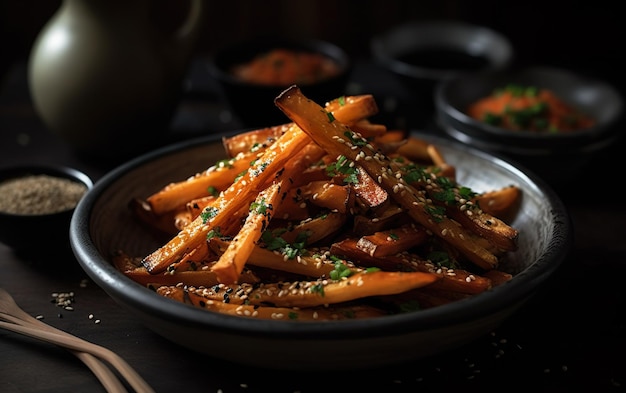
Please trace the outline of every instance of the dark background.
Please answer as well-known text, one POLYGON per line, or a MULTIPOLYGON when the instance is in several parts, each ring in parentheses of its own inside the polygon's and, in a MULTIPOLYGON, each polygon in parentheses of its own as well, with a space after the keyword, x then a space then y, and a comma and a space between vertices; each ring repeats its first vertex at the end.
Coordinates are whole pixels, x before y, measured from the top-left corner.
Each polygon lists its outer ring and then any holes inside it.
MULTIPOLYGON (((529 0, 512 2, 488 0, 373 0, 351 1, 315 0, 228 0, 230 1, 206 1, 205 21, 197 49, 198 54, 208 54, 223 45, 250 37, 269 34, 299 37, 315 37, 331 41, 341 46, 356 58, 367 58, 369 54, 369 41, 372 36, 400 23, 411 20, 444 19, 460 20, 493 28, 507 36, 513 43, 516 53, 516 65, 536 64, 560 66, 601 78, 619 87, 622 92, 626 91, 623 76, 626 63, 624 59, 625 21, 617 3, 605 0, 580 2, 541 0, 529 0)), ((0 64, 0 75, 4 75, 7 69, 17 60, 26 60, 33 42, 42 27, 59 7, 62 1, 22 0, 18 1, 0 0, 0 46, 2 53, 0 64)), ((166 29, 175 25, 185 12, 186 1, 154 0, 152 11, 156 21, 166 29)))
MULTIPOLYGON (((575 191, 562 194, 573 219, 576 242, 572 255, 538 296, 494 333, 450 354, 366 375, 336 373, 331 376, 339 380, 330 385, 324 378, 285 373, 279 377, 283 391, 293 392, 305 386, 310 391, 359 391, 358 385, 366 391, 474 392, 525 391, 537 392, 615 392, 624 390, 626 341, 625 292, 623 283, 626 240, 623 228, 626 219, 623 202, 608 191, 618 180, 624 167, 622 159, 625 146, 612 146, 611 152, 600 159, 599 170, 609 182, 574 185, 575 191)), ((298 0, 207 0, 204 28, 196 49, 200 57, 232 42, 263 34, 321 38, 339 44, 355 58, 369 58, 369 38, 400 23, 415 20, 444 19, 460 20, 493 28, 511 39, 516 52, 516 65, 554 65, 589 74, 616 85, 626 97, 624 81, 626 21, 616 5, 609 6, 608 0, 569 1, 529 0, 521 2, 456 0, 366 0, 362 1, 298 0)), ((60 318, 50 317, 47 322, 114 350, 163 391, 215 391, 217 387, 229 392, 268 391, 276 379, 262 370, 214 364, 154 334, 119 307, 95 285, 78 289, 81 309, 95 310, 104 323, 97 327, 77 313, 60 318), (166 373, 153 372, 163 370, 161 363, 168 363, 166 373)), ((26 94, 24 69, 12 73, 13 65, 25 63, 37 34, 62 3, 58 0, 0 0, 0 86, 8 85, 0 99, 0 162, 58 162, 75 166, 98 178, 104 169, 76 159, 59 139, 45 133, 45 127, 38 121, 26 94), (33 135, 28 146, 18 145, 16 135, 33 135)), ((96 391, 97 381, 67 353, 11 339, 0 340, 0 391, 15 386, 39 387, 41 391, 96 391)), ((0 248, 0 280, 29 311, 43 309, 52 291, 77 287, 76 278, 63 272, 48 275, 31 268, 4 248, 0 248)), ((166 29, 175 27, 185 13, 186 0, 153 0, 155 20, 166 29)), ((199 111, 205 112, 208 103, 204 102, 199 111)))

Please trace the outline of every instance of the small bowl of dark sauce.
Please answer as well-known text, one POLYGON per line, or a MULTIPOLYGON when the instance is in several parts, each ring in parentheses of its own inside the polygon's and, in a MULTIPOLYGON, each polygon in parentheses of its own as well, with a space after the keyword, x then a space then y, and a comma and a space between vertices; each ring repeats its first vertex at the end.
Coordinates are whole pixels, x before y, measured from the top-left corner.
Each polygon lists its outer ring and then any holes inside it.
MULTIPOLYGON (((398 62, 408 64, 422 69, 420 72, 427 78, 437 79, 444 78, 448 72, 477 71, 488 67, 490 63, 487 57, 479 54, 478 55, 461 52, 456 49, 431 47, 432 48, 424 48, 417 51, 401 55, 397 59, 398 62)), ((399 70, 402 71, 401 65, 399 70)))
POLYGON ((464 73, 505 70, 511 66, 514 56, 514 49, 509 39, 502 34, 487 27, 451 20, 433 20, 429 21, 412 21, 392 28, 373 37, 370 46, 372 56, 376 64, 387 70, 414 93, 418 106, 425 115, 431 116, 434 111, 433 93, 437 83, 464 73))

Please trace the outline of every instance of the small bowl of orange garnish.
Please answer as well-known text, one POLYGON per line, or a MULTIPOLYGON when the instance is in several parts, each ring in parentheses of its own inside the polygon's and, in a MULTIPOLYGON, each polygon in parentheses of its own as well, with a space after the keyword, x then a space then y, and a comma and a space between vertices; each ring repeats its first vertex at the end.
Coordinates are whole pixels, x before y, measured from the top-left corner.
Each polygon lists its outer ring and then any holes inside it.
POLYGON ((219 84, 233 114, 247 127, 260 127, 289 122, 289 120, 273 103, 274 98, 282 91, 293 84, 298 85, 307 95, 320 102, 326 102, 345 94, 352 63, 347 53, 337 45, 328 41, 267 37, 237 43, 219 48, 210 58, 208 64, 209 73, 219 84))
POLYGON ((447 135, 466 144, 504 156, 515 161, 544 178, 552 184, 559 185, 569 182, 579 169, 584 168, 594 156, 613 144, 621 135, 618 129, 623 117, 623 100, 620 94, 614 87, 599 79, 552 67, 531 67, 526 69, 497 72, 485 72, 463 75, 441 82, 435 91, 436 120, 447 135))

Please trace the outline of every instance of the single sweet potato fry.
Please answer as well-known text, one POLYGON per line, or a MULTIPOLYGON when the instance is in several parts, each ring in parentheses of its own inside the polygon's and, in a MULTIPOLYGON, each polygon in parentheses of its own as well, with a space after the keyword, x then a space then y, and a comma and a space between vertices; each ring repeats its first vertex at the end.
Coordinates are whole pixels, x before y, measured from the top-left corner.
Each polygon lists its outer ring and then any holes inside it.
POLYGON ((250 207, 250 212, 239 232, 232 240, 227 248, 216 263, 212 266, 211 270, 217 274, 219 282, 227 284, 238 282, 239 276, 245 265, 248 258, 257 242, 266 228, 274 212, 274 207, 280 203, 283 183, 282 181, 272 185, 258 194, 258 196, 250 207))
POLYGON ((261 151, 271 144, 289 129, 292 124, 283 124, 249 131, 222 138, 222 142, 225 152, 228 157, 235 157, 239 154, 244 153, 261 151))
MULTIPOLYGON (((293 258, 289 258, 278 250, 271 250, 256 245, 250 254, 248 258, 247 264, 264 268, 306 276, 313 278, 329 277, 331 271, 335 269, 335 264, 337 261, 331 258, 328 249, 308 248, 305 255, 299 255, 293 258)), ((230 242, 222 239, 212 239, 209 245, 214 252, 220 255, 226 250, 230 242)), ((345 260, 341 262, 352 271, 357 272, 364 269, 355 266, 352 262, 345 260)))
POLYGON ((306 244, 314 244, 318 241, 336 233, 341 229, 347 220, 347 215, 335 212, 330 212, 316 217, 307 219, 290 228, 285 232, 281 234, 282 238, 289 243, 294 243, 302 234, 306 234, 306 244))
POLYGON ((486 192, 478 195, 474 198, 474 202, 478 204, 481 209, 489 214, 499 218, 506 222, 510 220, 517 211, 522 193, 519 187, 512 185, 496 190, 486 192))
POLYGON ((189 178, 178 182, 170 183, 157 192, 149 196, 146 200, 150 205, 155 214, 160 215, 172 210, 178 209, 192 199, 198 198, 209 195, 210 190, 214 189, 219 191, 224 189, 231 185, 234 179, 241 173, 250 167, 250 162, 256 158, 256 154, 252 153, 242 154, 227 160, 223 160, 205 170, 204 172, 198 173, 189 178))
POLYGON ((308 308, 292 307, 281 307, 238 304, 234 304, 208 299, 204 296, 204 290, 196 288, 184 288, 173 286, 165 286, 157 289, 157 293, 163 296, 207 310, 237 316, 261 319, 282 320, 313 321, 324 321, 381 317, 386 314, 384 310, 366 305, 338 305, 329 307, 325 306, 308 308))
MULTIPOLYGON (((455 269, 437 265, 414 254, 408 252, 380 257, 373 257, 356 247, 357 239, 353 238, 346 238, 331 245, 330 250, 331 254, 341 256, 349 260, 359 261, 359 266, 374 266, 389 271, 419 271, 433 273, 439 275, 442 279, 430 285, 430 287, 437 288, 448 291, 466 294, 477 294, 489 289, 493 286, 492 280, 484 275, 475 274, 463 269, 455 269)), ((500 273, 494 273, 494 276, 500 276, 500 273)), ((494 269, 489 271, 499 272, 494 269)))
MULTIPOLYGON (((217 275, 209 269, 215 262, 215 260, 198 261, 198 263, 186 265, 187 270, 178 270, 171 272, 168 271, 157 274, 151 274, 140 263, 140 258, 133 258, 121 253, 114 255, 113 262, 115 267, 127 277, 144 286, 155 288, 161 286, 175 285, 180 284, 199 287, 202 286, 211 286, 219 284, 217 275)), ((239 282, 252 283, 257 283, 261 281, 259 277, 249 270, 244 270, 239 277, 239 282)))
POLYGON ((423 227, 419 227, 412 223, 387 230, 374 233, 374 234, 362 236, 357 242, 356 247, 374 257, 394 255, 407 250, 424 242, 430 236, 423 227))
POLYGON ((204 288, 202 292, 205 298, 216 301, 223 301, 225 292, 229 293, 228 302, 232 304, 269 305, 280 307, 296 307, 305 308, 345 302, 366 297, 395 294, 422 287, 432 284, 440 279, 436 274, 420 272, 390 272, 377 271, 373 272, 360 272, 339 280, 324 280, 273 283, 220 285, 204 288))

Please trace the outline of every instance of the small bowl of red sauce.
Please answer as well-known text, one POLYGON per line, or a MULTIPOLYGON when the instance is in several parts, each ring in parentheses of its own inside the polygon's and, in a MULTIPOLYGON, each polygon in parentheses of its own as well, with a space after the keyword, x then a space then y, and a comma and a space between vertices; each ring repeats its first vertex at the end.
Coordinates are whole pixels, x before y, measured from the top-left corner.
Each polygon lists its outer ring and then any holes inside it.
POLYGON ((301 40, 271 37, 242 42, 220 48, 209 58, 208 67, 209 73, 220 85, 225 99, 233 113, 246 127, 262 127, 285 123, 291 121, 273 103, 275 98, 290 85, 298 85, 307 96, 319 102, 326 102, 346 94, 346 88, 352 66, 352 62, 346 51, 333 43, 319 40, 301 40))
POLYGON ((436 121, 448 136, 469 145, 501 155, 514 160, 551 182, 559 185, 573 179, 579 171, 585 167, 594 156, 614 144, 621 136, 619 124, 623 121, 623 99, 617 89, 600 79, 559 68, 535 66, 527 68, 496 72, 483 72, 458 76, 440 83, 435 91, 436 121))

